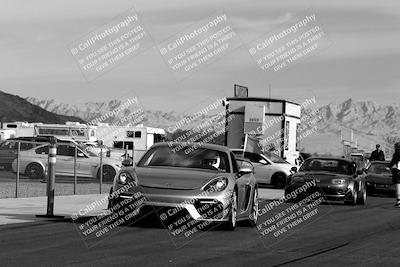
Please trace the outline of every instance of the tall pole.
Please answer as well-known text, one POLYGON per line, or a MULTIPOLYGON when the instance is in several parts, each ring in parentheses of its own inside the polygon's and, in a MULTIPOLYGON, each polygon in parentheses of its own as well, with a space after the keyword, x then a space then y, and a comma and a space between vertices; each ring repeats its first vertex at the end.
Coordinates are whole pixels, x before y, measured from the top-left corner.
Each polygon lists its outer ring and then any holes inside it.
POLYGON ((103 141, 99 141, 100 149, 100 184, 99 188, 100 194, 102 193, 102 189, 103 175, 103 141))
POLYGON ((77 163, 77 147, 75 143, 74 148, 74 190, 73 188, 74 195, 76 194, 77 180, 77 165, 76 167, 77 163))
POLYGON ((18 198, 19 185, 20 175, 19 170, 20 172, 20 147, 21 143, 19 141, 17 147, 18 148, 17 153, 17 163, 16 170, 17 168, 16 177, 16 186, 15 197, 18 198))
POLYGON ((54 218, 64 218, 64 216, 55 216, 54 213, 54 207, 55 185, 55 180, 56 166, 57 144, 57 140, 53 135, 50 139, 49 147, 48 162, 47 183, 47 210, 46 215, 36 215, 37 217, 54 218))
POLYGON ((54 201, 55 185, 54 187, 55 181, 55 169, 56 165, 57 143, 57 139, 51 136, 50 141, 49 147, 48 166, 48 171, 47 192, 47 216, 54 216, 54 201))

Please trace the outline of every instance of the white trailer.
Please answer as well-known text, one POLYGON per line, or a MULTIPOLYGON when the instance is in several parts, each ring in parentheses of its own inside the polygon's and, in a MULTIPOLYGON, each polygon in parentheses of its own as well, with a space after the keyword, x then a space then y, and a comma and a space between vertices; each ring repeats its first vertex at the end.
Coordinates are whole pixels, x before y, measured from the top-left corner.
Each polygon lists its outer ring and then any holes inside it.
POLYGON ((102 140, 104 145, 111 147, 115 149, 123 149, 128 148, 129 152, 134 148, 134 161, 136 162, 144 153, 149 148, 154 144, 158 142, 164 142, 166 133, 164 129, 150 127, 146 127, 141 125, 132 127, 133 126, 114 126, 106 124, 99 124, 97 127, 97 136, 98 140, 102 140))
POLYGON ((77 122, 66 122, 66 124, 38 124, 34 126, 34 136, 54 136, 61 139, 73 139, 79 142, 93 142, 97 141, 96 128, 98 127, 94 126, 88 125, 77 122))
POLYGON ((38 123, 18 122, 3 122, 1 126, 2 130, 5 130, 14 131, 15 134, 14 137, 22 137, 27 136, 29 137, 34 136, 35 131, 34 130, 35 125, 41 124, 42 123, 38 123))

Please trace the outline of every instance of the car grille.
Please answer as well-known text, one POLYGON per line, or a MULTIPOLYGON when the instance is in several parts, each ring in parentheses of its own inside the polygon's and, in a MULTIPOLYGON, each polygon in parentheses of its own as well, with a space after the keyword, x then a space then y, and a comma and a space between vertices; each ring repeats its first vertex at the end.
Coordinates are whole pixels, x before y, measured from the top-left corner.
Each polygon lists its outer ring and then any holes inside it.
POLYGON ((221 202, 212 200, 204 199, 199 199, 195 201, 194 205, 197 211, 203 218, 210 219, 222 219, 223 217, 223 205, 221 202))

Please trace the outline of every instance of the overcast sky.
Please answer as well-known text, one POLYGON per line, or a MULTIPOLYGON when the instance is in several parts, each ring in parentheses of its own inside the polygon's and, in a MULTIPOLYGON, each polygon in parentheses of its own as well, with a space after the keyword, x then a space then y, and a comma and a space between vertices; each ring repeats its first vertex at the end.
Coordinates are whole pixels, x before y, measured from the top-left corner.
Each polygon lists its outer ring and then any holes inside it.
POLYGON ((53 98, 63 102, 74 103, 89 101, 101 101, 131 95, 137 95, 146 108, 157 110, 183 110, 215 97, 232 96, 234 83, 248 86, 250 96, 267 96, 268 82, 272 85, 272 97, 300 101, 315 95, 319 105, 331 102, 339 102, 350 97, 359 100, 374 100, 382 105, 400 100, 400 49, 400 1, 365 0, 353 1, 298 1, 266 1, 200 0, 196 1, 102 0, 79 1, 75 0, 0 0, 0 89, 9 93, 46 99, 53 98), (291 67, 279 75, 272 78, 260 71, 244 45, 231 53, 201 69, 183 81, 177 81, 172 75, 157 49, 156 45, 194 23, 223 9, 243 42, 247 43, 271 31, 298 13, 311 7, 316 11, 317 18, 332 42, 330 47, 291 67), (153 47, 91 82, 85 80, 69 51, 69 45, 86 34, 110 22, 115 17, 134 7, 155 43, 153 47))

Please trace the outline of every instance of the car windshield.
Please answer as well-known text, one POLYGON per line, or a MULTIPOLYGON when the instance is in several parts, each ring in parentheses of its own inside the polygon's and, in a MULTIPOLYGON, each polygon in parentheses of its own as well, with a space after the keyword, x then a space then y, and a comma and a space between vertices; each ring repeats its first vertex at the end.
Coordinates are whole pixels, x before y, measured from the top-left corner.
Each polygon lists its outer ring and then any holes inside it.
POLYGON ((315 171, 328 172, 335 173, 339 174, 352 175, 356 167, 347 161, 342 160, 338 159, 309 159, 304 162, 299 171, 315 171))
POLYGON ((389 164, 387 163, 371 163, 367 169, 368 173, 381 174, 391 174, 391 169, 390 171, 389 164))
POLYGON ((223 172, 230 172, 228 153, 227 153, 211 149, 200 148, 188 145, 182 146, 158 146, 150 149, 137 164, 138 167, 170 167, 193 168, 213 170, 223 172))
POLYGON ((277 155, 273 153, 269 152, 267 152, 263 154, 274 163, 282 163, 289 164, 289 162, 288 162, 277 155))

